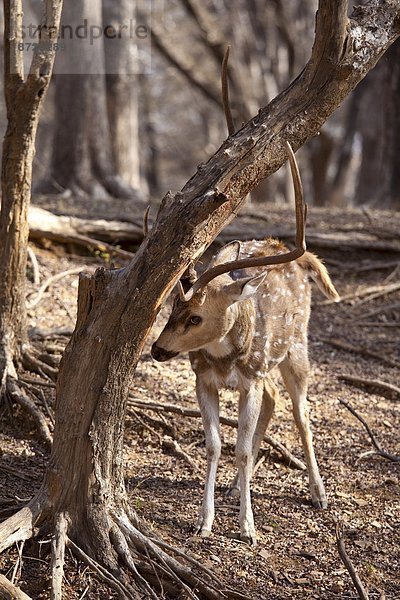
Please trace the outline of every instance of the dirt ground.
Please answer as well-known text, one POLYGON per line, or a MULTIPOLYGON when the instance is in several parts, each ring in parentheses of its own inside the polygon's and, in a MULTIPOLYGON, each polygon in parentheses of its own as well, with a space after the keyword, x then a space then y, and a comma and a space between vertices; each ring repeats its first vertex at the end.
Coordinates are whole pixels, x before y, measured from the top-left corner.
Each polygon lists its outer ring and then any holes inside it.
MULTIPOLYGON (((327 510, 315 511, 310 504, 306 475, 284 463, 280 455, 268 445, 263 445, 264 460, 251 486, 259 546, 251 548, 237 540, 239 499, 226 497, 228 486, 235 473, 234 456, 235 430, 222 425, 223 449, 216 488, 216 519, 212 537, 203 541, 192 534, 202 494, 205 468, 204 436, 200 419, 130 406, 127 414, 125 453, 126 482, 133 508, 169 543, 194 556, 220 576, 222 586, 230 585, 255 600, 358 598, 347 571, 339 557, 335 539, 335 520, 344 523, 346 549, 372 599, 400 600, 400 531, 399 464, 369 453, 374 448, 365 428, 338 400, 346 400, 366 420, 382 449, 399 456, 399 393, 344 381, 340 375, 350 375, 398 384, 400 371, 400 290, 373 298, 359 294, 371 286, 389 285, 400 281, 400 272, 392 265, 398 256, 382 253, 328 250, 317 252, 325 257, 333 279, 341 295, 356 294, 338 305, 328 304, 315 288, 309 336, 312 367, 309 396, 316 452, 330 503, 327 510), (192 460, 188 461, 167 449, 164 436, 172 436, 192 460), (369 268, 384 260, 388 267, 369 268), (353 345, 353 351, 337 346, 344 343, 353 345)), ((31 497, 40 485, 48 457, 29 418, 15 406, 1 406, 0 429, 0 519, 5 518, 31 497)), ((136 373, 131 391, 132 399, 197 409, 193 376, 186 356, 159 365, 150 358, 149 347, 160 331, 168 313, 167 305, 156 323, 136 373)), ((31 334, 38 344, 43 343, 43 333, 55 356, 62 350, 74 325, 78 277, 72 274, 56 282, 43 295, 40 302, 29 310, 31 334)), ((49 597, 49 543, 31 542, 12 548, 0 556, 0 572, 13 579, 34 600, 49 597)), ((64 596, 72 600, 113 598, 117 596, 96 580, 95 574, 68 555, 64 596)), ((62 247, 33 247, 39 262, 41 283, 54 274, 75 267, 93 269, 102 262, 96 257, 70 256, 62 247)), ((269 433, 299 457, 303 458, 286 391, 282 393, 269 433)), ((38 383, 32 388, 43 411, 53 414, 54 390, 38 383)), ((221 412, 227 416, 236 416, 237 398, 233 392, 222 392, 221 412)), ((28 304, 35 299, 38 287, 29 282, 28 304)), ((393 230, 393 222, 389 219, 379 225, 393 230)))

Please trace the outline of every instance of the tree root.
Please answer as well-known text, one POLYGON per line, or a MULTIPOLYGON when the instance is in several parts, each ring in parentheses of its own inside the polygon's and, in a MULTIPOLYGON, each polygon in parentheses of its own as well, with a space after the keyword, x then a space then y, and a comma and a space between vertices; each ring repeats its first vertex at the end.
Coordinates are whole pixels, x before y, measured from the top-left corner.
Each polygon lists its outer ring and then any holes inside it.
POLYGON ((44 361, 42 355, 41 357, 35 352, 30 349, 25 352, 22 357, 22 366, 27 370, 36 373, 45 379, 49 379, 55 382, 57 378, 58 369, 44 361))
POLYGON ((51 545, 52 549, 51 568, 51 590, 50 594, 51 600, 62 600, 62 585, 64 570, 65 550, 67 538, 68 524, 67 520, 64 514, 62 513, 57 516, 55 526, 55 530, 51 545))
POLYGON ((41 513, 41 500, 39 495, 26 506, 5 521, 0 524, 0 553, 17 542, 25 541, 31 538, 34 533, 34 525, 41 513))
MULTIPOLYGON (((69 537, 69 531, 81 531, 67 513, 54 514, 52 503, 43 492, 39 492, 38 496, 28 505, 0 525, 0 552, 19 542, 32 538, 39 530, 34 525, 39 522, 48 535, 50 525, 53 530, 51 565, 51 600, 62 600, 62 584, 63 580, 65 548, 69 547, 75 557, 89 566, 100 580, 126 600, 139 600, 144 597, 156 600, 166 593, 177 598, 183 591, 187 597, 196 600, 202 599, 215 600, 234 598, 249 600, 248 597, 237 591, 229 589, 220 579, 199 562, 180 549, 175 548, 154 535, 129 507, 112 512, 107 506, 99 524, 94 526, 108 527, 108 532, 101 531, 102 539, 108 539, 109 548, 103 549, 114 557, 106 567, 97 560, 96 548, 83 550, 79 544, 79 539, 74 541, 69 537)), ((6 579, 0 578, 0 597, 30 600, 27 596, 6 579), (7 584, 11 591, 6 596, 7 584)), ((83 543, 87 549, 87 538, 83 543)))
POLYGON ((32 418, 35 424, 39 436, 48 448, 51 448, 52 442, 52 436, 43 413, 36 405, 35 403, 19 385, 17 379, 8 376, 6 384, 6 392, 10 398, 19 404, 32 418))

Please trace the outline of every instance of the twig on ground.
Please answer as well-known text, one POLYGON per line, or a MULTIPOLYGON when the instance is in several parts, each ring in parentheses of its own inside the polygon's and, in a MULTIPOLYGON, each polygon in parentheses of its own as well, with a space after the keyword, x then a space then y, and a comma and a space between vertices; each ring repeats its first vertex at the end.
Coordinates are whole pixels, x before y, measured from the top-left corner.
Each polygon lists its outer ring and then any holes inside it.
MULTIPOLYGON (((131 407, 140 408, 154 411, 155 412, 167 412, 195 418, 201 418, 200 410, 184 408, 176 405, 166 404, 160 404, 143 401, 130 395, 128 403, 131 407)), ((305 471, 306 467, 303 462, 298 459, 285 448, 285 446, 267 434, 264 434, 264 441, 271 446, 283 456, 289 465, 301 470, 305 471)), ((238 425, 236 420, 222 416, 220 418, 221 424, 226 425, 230 427, 237 428, 238 425)))
POLYGON ((393 462, 400 462, 400 456, 394 455, 386 452, 382 450, 369 426, 363 417, 361 417, 353 407, 342 399, 339 399, 339 402, 349 410, 353 416, 359 420, 365 428, 367 432, 376 451, 375 453, 384 458, 393 462))
POLYGON ((32 280, 34 285, 37 286, 40 284, 40 273, 38 261, 36 256, 32 248, 28 245, 28 246, 27 250, 29 259, 31 263, 32 271, 32 280))
MULTIPOLYGON (((338 302, 357 299, 360 298, 364 298, 353 305, 352 309, 353 308, 357 307, 364 303, 380 297, 394 292, 400 289, 400 282, 385 285, 373 286, 354 292, 347 294, 341 296, 338 302)), ((337 300, 325 300, 317 303, 320 305, 328 305, 333 303, 337 303, 337 300)))
POLYGON ((191 469, 195 472, 199 470, 198 466, 187 453, 183 450, 178 442, 169 436, 164 436, 162 440, 162 447, 167 450, 173 452, 177 456, 182 459, 185 463, 189 465, 191 469))
POLYGON ((345 323, 348 328, 348 326, 357 327, 366 327, 393 328, 400 327, 400 322, 396 321, 388 322, 383 323, 378 321, 374 322, 366 321, 358 321, 354 322, 348 321, 345 323))
POLYGON ((11 582, 13 585, 20 579, 22 568, 22 554, 25 541, 21 541, 20 543, 16 543, 18 553, 18 557, 16 562, 14 566, 13 573, 11 578, 11 582))
POLYGON ((400 397, 400 388, 392 384, 382 381, 378 379, 369 379, 355 376, 347 374, 340 374, 339 379, 352 383, 363 385, 367 387, 371 387, 386 391, 396 395, 400 397))
POLYGON ((56 274, 50 277, 42 284, 37 293, 35 298, 29 302, 28 309, 31 309, 38 305, 42 298, 46 290, 53 284, 65 277, 72 275, 76 275, 83 271, 86 268, 81 266, 80 267, 76 267, 56 274))
POLYGON ((383 363, 387 364, 393 367, 400 368, 400 362, 390 359, 383 355, 377 352, 371 351, 365 348, 361 347, 355 346, 347 342, 334 338, 325 338, 323 337, 318 339, 323 342, 331 345, 339 349, 344 350, 348 352, 352 352, 364 356, 376 359, 383 363))
POLYGON ((344 532, 343 527, 341 523, 337 522, 335 528, 337 545, 339 554, 340 557, 349 574, 361 600, 369 600, 369 597, 364 587, 362 582, 355 569, 346 551, 344 543, 344 532))
POLYGON ((353 263, 348 263, 344 264, 340 261, 335 260, 330 258, 326 258, 325 261, 328 265, 336 266, 342 271, 350 271, 354 273, 366 272, 374 270, 382 270, 398 266, 399 262, 398 260, 392 261, 381 261, 371 262, 367 264, 360 265, 353 263))
MULTIPOLYGON (((363 315, 355 318, 356 321, 361 319, 366 320, 371 317, 380 314, 378 315, 383 314, 392 310, 400 309, 400 303, 394 303, 389 305, 381 306, 379 307, 366 313, 363 313, 363 315)), ((354 320, 353 317, 352 320, 354 320)))

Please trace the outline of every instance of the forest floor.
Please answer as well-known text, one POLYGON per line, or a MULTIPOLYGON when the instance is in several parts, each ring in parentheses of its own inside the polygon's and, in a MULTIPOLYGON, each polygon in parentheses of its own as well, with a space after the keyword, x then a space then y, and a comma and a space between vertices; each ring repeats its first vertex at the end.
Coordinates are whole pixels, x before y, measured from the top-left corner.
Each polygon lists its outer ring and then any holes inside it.
MULTIPOLYGON (((399 254, 340 248, 316 251, 325 258, 340 295, 355 295, 339 304, 328 304, 315 288, 309 336, 312 368, 309 396, 316 451, 330 506, 324 512, 312 509, 305 473, 286 465, 277 452, 265 444, 262 450, 265 458, 252 483, 252 498, 259 543, 255 549, 237 541, 239 500, 225 495, 235 473, 234 458, 235 430, 222 425, 223 451, 217 478, 215 527, 211 538, 203 540, 192 534, 201 500, 205 468, 204 435, 200 419, 139 407, 137 401, 196 409, 194 378, 186 355, 160 365, 151 359, 149 349, 168 316, 168 305, 162 310, 144 352, 133 381, 126 425, 125 455, 126 485, 134 508, 167 543, 185 550, 219 575, 222 586, 230 585, 253 599, 268 600, 348 599, 357 597, 347 571, 339 557, 335 537, 335 520, 344 524, 346 549, 372 599, 398 600, 400 596, 400 509, 399 464, 369 453, 374 448, 365 428, 338 400, 345 400, 366 420, 383 450, 399 455, 399 392, 343 380, 341 376, 354 376, 398 385, 400 372, 400 289, 393 290, 400 281, 400 271, 393 266, 399 254), (166 441, 172 437, 191 460, 171 452, 166 441), (364 291, 371 286, 388 286, 376 297, 364 291)), ((2 520, 31 497, 40 486, 48 455, 28 417, 15 406, 2 406, 0 420, 0 516, 2 520)), ((77 291, 77 275, 68 275, 51 285, 36 306, 29 309, 31 337, 40 345, 44 341, 55 355, 63 349, 74 326, 77 291)), ((0 556, 0 572, 13 580, 34 600, 49 597, 49 544, 28 541, 23 547, 13 547, 0 556)), ((71 600, 115 598, 90 569, 79 564, 68 553, 65 577, 65 597, 71 600)), ((41 283, 54 274, 77 267, 92 270, 101 263, 100 257, 68 255, 63 247, 49 244, 32 246, 39 262, 41 283)), ((303 460, 286 392, 282 392, 269 433, 303 460)), ((53 412, 54 390, 37 378, 33 388, 44 411, 53 412)), ((399 232, 399 218, 386 213, 374 213, 374 227, 379 223, 380 231, 399 232)), ((236 417, 237 401, 235 393, 224 391, 220 408, 225 416, 236 417)), ((34 301, 39 287, 29 282, 28 303, 34 301)), ((349 216, 340 211, 342 220, 350 226, 355 213, 349 216)), ((276 209, 276 223, 282 215, 276 209)), ((26 379, 36 378, 25 372, 26 379)))

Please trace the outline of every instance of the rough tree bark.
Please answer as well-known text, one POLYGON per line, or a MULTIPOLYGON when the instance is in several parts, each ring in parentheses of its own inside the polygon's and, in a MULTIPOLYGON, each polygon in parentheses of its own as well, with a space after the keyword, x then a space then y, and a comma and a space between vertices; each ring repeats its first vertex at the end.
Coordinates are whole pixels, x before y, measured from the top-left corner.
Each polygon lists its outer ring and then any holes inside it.
POLYGON ((28 240, 28 229, 27 214, 30 201, 32 173, 32 162, 35 150, 35 140, 40 111, 50 81, 54 59, 62 4, 62 0, 50 0, 46 2, 41 31, 41 40, 35 51, 28 77, 24 78, 23 53, 19 46, 22 42, 22 0, 4 0, 5 37, 4 69, 5 75, 5 93, 8 123, 3 145, 2 174, 2 198, 0 218, 0 396, 7 390, 15 398, 18 391, 15 384, 16 374, 15 365, 22 359, 34 362, 27 349, 28 343, 26 323, 25 296, 26 259, 28 240))
POLYGON ((399 110, 400 94, 400 44, 398 40, 388 51, 384 58, 374 70, 369 74, 368 85, 364 85, 358 121, 358 132, 361 136, 362 146, 362 158, 355 197, 355 205, 366 205, 384 208, 400 209, 400 148, 399 144, 400 134, 400 114, 399 110))
POLYGON ((127 598, 135 597, 135 585, 150 594, 145 579, 150 580, 149 556, 160 580, 197 588, 193 596, 221 597, 221 590, 215 590, 215 581, 170 557, 163 549, 163 542, 151 535, 129 507, 123 481, 122 438, 128 386, 143 346, 163 299, 191 261, 199 256, 243 204, 246 195, 258 182, 281 166, 285 159, 285 141, 289 140, 296 149, 317 132, 326 119, 376 62, 387 47, 400 33, 400 0, 374 0, 356 11, 351 20, 347 20, 347 0, 320 0, 312 58, 296 81, 233 136, 229 138, 206 164, 202 165, 181 191, 164 197, 156 222, 131 263, 124 269, 112 271, 99 269, 93 277, 81 276, 79 293, 79 312, 75 331, 62 360, 57 388, 56 424, 52 456, 41 490, 28 506, 0 526, 0 549, 33 535, 35 526, 53 526, 55 534, 53 546, 53 597, 61 597, 63 551, 66 543, 92 566, 94 559, 103 566, 97 570, 127 598), (119 559, 126 566, 123 572, 119 567, 119 559))
MULTIPOLYGON (((80 196, 105 197, 111 195, 116 197, 142 199, 138 189, 122 178, 114 161, 111 125, 115 125, 115 120, 110 123, 107 101, 106 69, 104 39, 99 37, 89 49, 86 45, 83 49, 75 38, 68 52, 60 53, 57 62, 57 67, 55 99, 56 117, 52 157, 49 178, 39 183, 36 189, 41 192, 59 192, 60 187, 80 196), (57 182, 57 190, 53 187, 57 182)), ((84 0, 79 3, 66 3, 63 12, 63 24, 78 26, 86 21, 101 26, 103 23, 102 0, 84 0)), ((129 141, 134 148, 138 141, 137 137, 129 141)), ((114 92, 114 100, 120 90, 114 92)))
MULTIPOLYGON (((118 175, 135 189, 140 189, 139 130, 139 119, 138 106, 139 102, 138 55, 137 43, 135 37, 125 37, 116 45, 112 39, 105 41, 106 79, 107 100, 109 123, 110 123, 113 161, 118 175)), ((110 26, 117 30, 119 26, 135 23, 136 13, 135 3, 130 0, 103 0, 103 20, 106 27, 110 26)))

